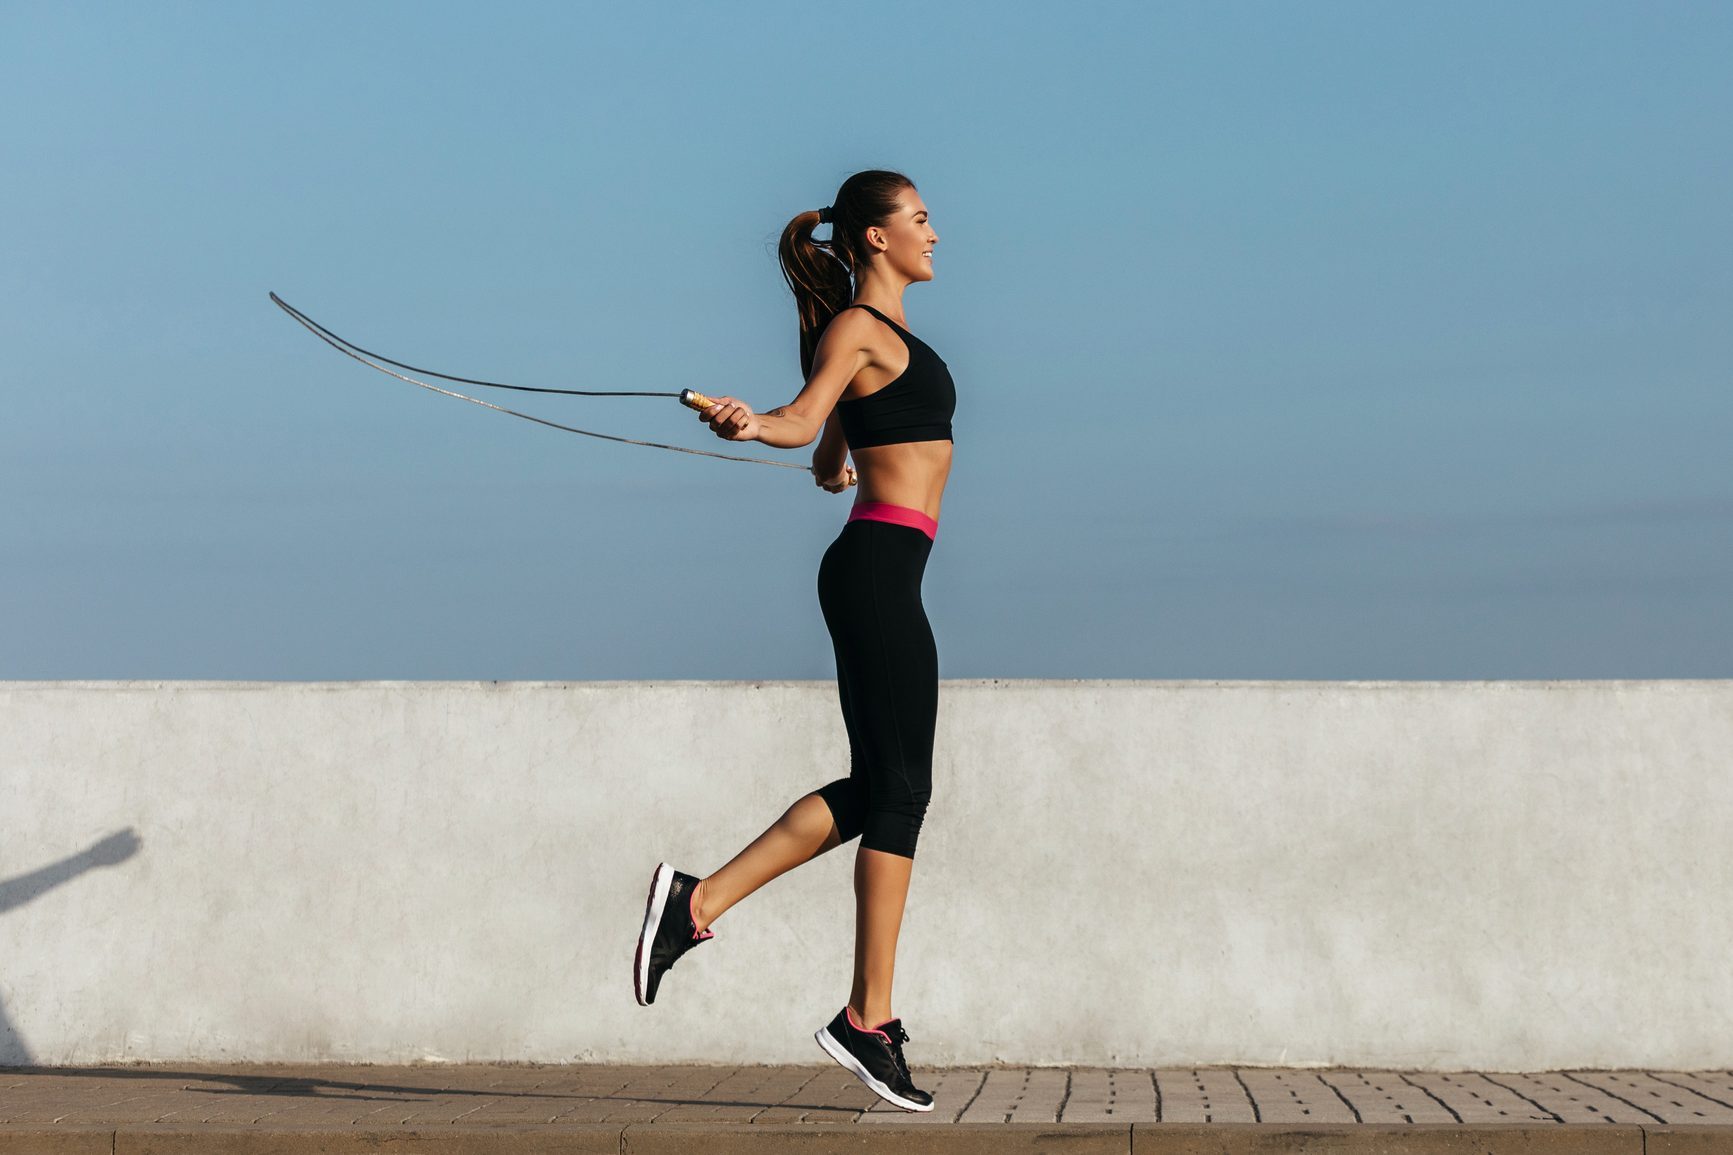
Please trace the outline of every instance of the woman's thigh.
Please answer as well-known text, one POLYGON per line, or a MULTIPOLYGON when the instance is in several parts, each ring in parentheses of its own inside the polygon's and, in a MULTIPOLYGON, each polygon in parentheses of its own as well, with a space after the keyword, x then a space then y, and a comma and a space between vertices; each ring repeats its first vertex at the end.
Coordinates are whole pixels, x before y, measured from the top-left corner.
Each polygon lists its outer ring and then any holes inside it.
POLYGON ((920 597, 920 584, 931 543, 917 528, 870 521, 849 522, 820 565, 820 597, 838 666, 839 696, 851 744, 851 775, 866 777, 868 789, 888 791, 903 798, 929 791, 939 678, 935 640, 920 597))

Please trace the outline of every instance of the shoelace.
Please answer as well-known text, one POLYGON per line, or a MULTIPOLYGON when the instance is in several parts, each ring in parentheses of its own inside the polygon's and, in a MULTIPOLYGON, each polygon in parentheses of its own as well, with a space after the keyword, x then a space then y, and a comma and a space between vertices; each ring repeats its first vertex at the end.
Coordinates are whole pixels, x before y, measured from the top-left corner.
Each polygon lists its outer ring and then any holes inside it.
POLYGON ((901 1044, 909 1040, 909 1036, 899 1023, 895 1025, 890 1048, 898 1068, 904 1080, 912 1085, 912 1076, 907 1065, 902 1049, 901 1044))

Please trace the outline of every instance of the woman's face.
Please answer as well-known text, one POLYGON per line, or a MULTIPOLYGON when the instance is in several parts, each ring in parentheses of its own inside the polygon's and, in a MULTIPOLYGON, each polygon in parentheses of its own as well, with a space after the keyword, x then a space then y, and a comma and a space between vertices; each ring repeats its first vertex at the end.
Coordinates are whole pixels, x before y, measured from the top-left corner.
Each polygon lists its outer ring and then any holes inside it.
POLYGON ((898 197, 899 208, 883 226, 874 226, 868 230, 869 243, 876 235, 883 243, 882 255, 892 270, 910 282, 933 280, 932 252, 939 238, 932 228, 926 207, 914 189, 906 187, 898 197))

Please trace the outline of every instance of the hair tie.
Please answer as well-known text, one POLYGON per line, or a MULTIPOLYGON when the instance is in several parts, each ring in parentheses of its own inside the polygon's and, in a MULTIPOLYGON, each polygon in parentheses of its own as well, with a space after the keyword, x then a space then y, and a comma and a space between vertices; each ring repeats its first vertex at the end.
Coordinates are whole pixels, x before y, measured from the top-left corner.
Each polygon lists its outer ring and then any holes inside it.
POLYGON ((832 214, 833 206, 827 206, 818 210, 818 215, 819 223, 830 223, 833 218, 832 214))

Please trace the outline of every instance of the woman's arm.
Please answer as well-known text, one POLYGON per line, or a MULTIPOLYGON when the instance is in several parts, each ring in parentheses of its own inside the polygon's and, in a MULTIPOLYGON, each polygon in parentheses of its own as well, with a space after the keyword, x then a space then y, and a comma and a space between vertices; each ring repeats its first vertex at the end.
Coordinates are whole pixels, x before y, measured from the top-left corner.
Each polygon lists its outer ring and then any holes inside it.
POLYGON ((823 432, 813 454, 812 467, 815 476, 824 479, 833 478, 841 474, 848 455, 848 447, 838 413, 833 409, 824 426, 823 432))
POLYGON ((798 448, 810 444, 819 436, 848 383, 873 360, 867 343, 873 334, 874 319, 862 310, 846 310, 830 322, 815 349, 811 374, 797 397, 789 404, 755 415, 746 404, 732 397, 718 398, 716 404, 699 412, 700 419, 708 423, 718 436, 733 441, 756 440, 778 448, 798 448))

